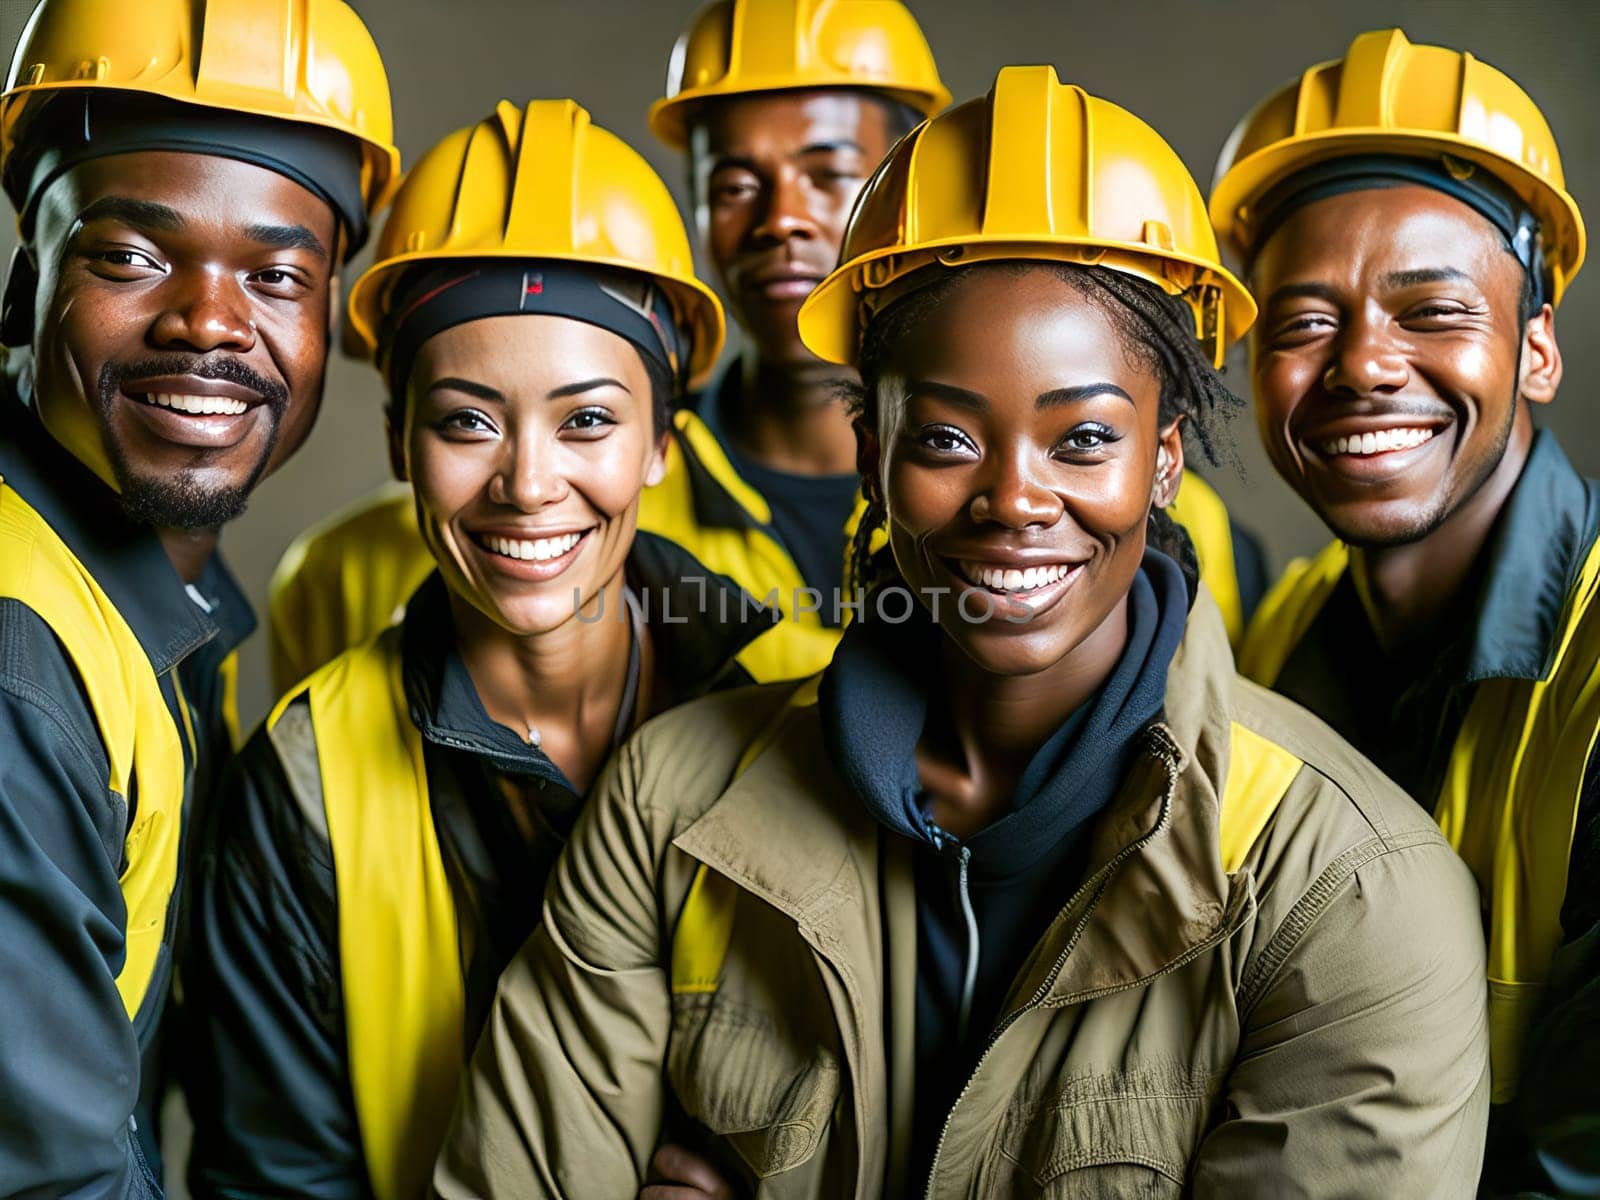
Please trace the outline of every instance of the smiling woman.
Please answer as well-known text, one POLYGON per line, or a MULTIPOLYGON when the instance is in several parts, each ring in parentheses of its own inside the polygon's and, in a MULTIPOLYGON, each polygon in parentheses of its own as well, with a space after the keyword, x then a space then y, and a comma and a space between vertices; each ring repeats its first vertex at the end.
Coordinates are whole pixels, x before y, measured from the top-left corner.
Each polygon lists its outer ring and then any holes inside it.
POLYGON ((444 1197, 522 1196, 580 1177, 584 1196, 633 1197, 668 1112, 682 1115, 721 1170, 755 1195, 876 1195, 886 1179, 906 1195, 1277 1196, 1305 1191, 1452 1197, 1470 1192, 1482 1146, 1486 1063, 1481 937, 1472 882, 1416 805, 1299 709, 1237 680, 1218 607, 1172 556, 1184 543, 1157 515, 1182 477, 1185 420, 1203 443, 1228 395, 1213 366, 1250 324, 1254 305, 1221 263, 1199 192, 1174 152, 1133 114, 1058 81, 1050 67, 1003 69, 990 93, 931 120, 899 142, 865 189, 847 228, 841 264, 807 299, 798 327, 813 353, 861 368, 860 475, 889 544, 861 573, 876 588, 820 678, 685 705, 640 733, 602 783, 550 881, 543 924, 506 973, 434 1183, 444 1197))
POLYGON ((225 790, 230 821, 213 829, 194 922, 196 951, 186 977, 211 1069, 194 1089, 196 1171, 218 1192, 310 1194, 330 1187, 389 1200, 423 1195, 466 1051, 475 1042, 502 968, 539 918, 542 885, 604 759, 639 721, 692 695, 749 681, 733 657, 772 626, 764 609, 671 543, 636 531, 641 492, 661 478, 669 405, 690 376, 715 360, 723 331, 719 304, 692 272, 686 234, 664 186, 642 159, 569 100, 509 105, 445 139, 414 166, 380 238, 376 262, 352 289, 352 318, 386 379, 393 455, 414 487, 417 523, 436 569, 409 600, 403 623, 336 659, 290 692, 243 751, 225 790))

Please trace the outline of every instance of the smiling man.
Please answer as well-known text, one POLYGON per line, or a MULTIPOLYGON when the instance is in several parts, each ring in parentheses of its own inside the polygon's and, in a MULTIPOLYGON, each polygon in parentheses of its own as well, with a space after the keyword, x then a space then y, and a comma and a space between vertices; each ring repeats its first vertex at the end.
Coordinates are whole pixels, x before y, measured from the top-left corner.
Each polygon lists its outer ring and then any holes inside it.
POLYGON ((136 15, 116 0, 43 0, 24 29, 0 101, 0 172, 23 238, 6 287, 0 414, 0 824, 0 999, 9 1027, 0 1050, 0 1178, 7 1194, 159 1196, 154 1119, 189 811, 203 801, 232 746, 232 650, 254 625, 243 596, 215 555, 219 526, 241 512, 254 486, 299 447, 317 415, 340 263, 365 240, 369 216, 396 174, 387 79, 369 34, 342 0, 287 7, 267 1, 149 0, 136 15))
POLYGON ((1510 78, 1462 52, 1410 43, 1398 29, 1360 35, 1342 60, 1315 66, 1244 119, 1224 150, 1210 215, 1246 263, 1263 313, 1250 340, 1257 423, 1273 465, 1339 539, 1313 561, 1295 564, 1263 603, 1243 646, 1240 669, 1316 711, 1427 807, 1478 878, 1487 935, 1496 1114, 1484 1178, 1489 1191, 1600 1188, 1596 1078, 1572 1067, 1589 1045, 1559 1040, 1600 1002, 1592 968, 1600 926, 1600 604, 1600 485, 1578 475, 1533 412, 1554 400, 1563 374, 1553 312, 1584 258, 1583 218, 1565 188, 1554 138, 1535 104, 1510 78))

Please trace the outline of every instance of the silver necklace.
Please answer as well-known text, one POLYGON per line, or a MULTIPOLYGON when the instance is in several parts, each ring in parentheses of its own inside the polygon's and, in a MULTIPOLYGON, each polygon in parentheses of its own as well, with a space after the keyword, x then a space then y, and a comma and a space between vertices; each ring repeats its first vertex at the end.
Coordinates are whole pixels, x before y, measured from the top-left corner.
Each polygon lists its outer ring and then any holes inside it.
MULTIPOLYGON (((641 669, 641 647, 644 621, 642 607, 630 588, 624 587, 623 600, 629 611, 631 631, 628 668, 624 691, 613 734, 612 745, 613 750, 624 740, 632 725, 634 712, 637 703, 641 669)), ((523 739, 529 747, 537 749, 542 746, 542 734, 536 726, 528 723, 523 739)))

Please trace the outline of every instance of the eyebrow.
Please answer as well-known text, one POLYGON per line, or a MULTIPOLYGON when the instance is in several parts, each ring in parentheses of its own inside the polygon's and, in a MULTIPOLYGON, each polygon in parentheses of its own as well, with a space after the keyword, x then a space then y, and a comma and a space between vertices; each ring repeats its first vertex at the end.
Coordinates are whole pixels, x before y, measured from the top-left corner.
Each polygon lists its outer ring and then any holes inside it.
POLYGON ((147 229, 165 231, 178 231, 185 227, 184 219, 177 210, 159 203, 118 196, 104 196, 91 203, 78 214, 77 220, 81 225, 100 220, 114 220, 147 229))
MULTIPOLYGON (((487 401, 504 403, 506 398, 503 393, 492 387, 460 377, 450 376, 440 378, 428 386, 428 395, 440 390, 453 390, 487 401)), ((546 400, 557 400, 605 387, 616 387, 631 395, 631 391, 622 382, 610 377, 598 377, 593 379, 563 385, 547 393, 546 400)))
MULTIPOLYGON (((815 155, 851 151, 864 156, 866 152, 860 144, 848 138, 810 143, 789 156, 799 158, 815 155)), ((757 173, 760 168, 756 161, 749 156, 733 154, 723 154, 714 156, 711 170, 712 174, 725 169, 741 169, 757 173)))
POLYGON ((815 154, 832 153, 844 150, 848 150, 865 155, 865 150, 861 145, 852 139, 842 138, 836 140, 815 142, 807 145, 797 152, 797 157, 815 154))
POLYGON ((1310 282, 1284 284, 1271 293, 1263 307, 1268 308, 1288 300, 1303 298, 1319 299, 1331 303, 1336 303, 1337 296, 1333 288, 1327 285, 1310 282))
POLYGON ((260 224, 250 226, 245 233, 255 243, 277 249, 302 249, 325 259, 329 257, 329 251, 319 237, 304 225, 281 225, 260 224))
POLYGON ((1079 402, 1103 395, 1113 395, 1121 398, 1133 406, 1134 402, 1130 394, 1120 387, 1108 381, 1099 382, 1071 387, 1054 389, 1041 394, 1036 398, 1035 405, 1038 410, 1045 410, 1079 402))
POLYGON ((911 380, 907 386, 907 396, 921 395, 942 400, 975 412, 985 412, 990 408, 989 401, 979 394, 957 386, 926 380, 911 380))
POLYGON ((1385 283, 1392 288, 1402 288, 1419 286, 1432 283, 1449 282, 1473 283, 1472 277, 1460 270, 1450 267, 1439 267, 1397 271, 1385 276, 1385 283))
MULTIPOLYGON (((1401 289, 1434 283, 1451 282, 1473 284, 1473 279, 1463 271, 1450 267, 1404 269, 1384 276, 1384 284, 1391 289, 1401 289)), ((1287 300, 1302 298, 1319 299, 1336 304, 1339 298, 1335 290, 1328 285, 1312 282, 1284 284, 1272 292, 1262 308, 1269 308, 1287 300)))
POLYGON ((605 387, 615 387, 631 395, 631 390, 620 381, 610 377, 598 377, 591 379, 561 386, 547 393, 547 399, 554 400, 573 396, 605 387))
MULTIPOLYGON (((1131 405, 1135 402, 1124 389, 1108 381, 1100 381, 1094 383, 1050 390, 1036 397, 1035 404, 1036 410, 1045 410, 1082 401, 1106 394, 1120 397, 1131 405)), ((915 380, 908 384, 907 395, 921 395, 943 400, 972 411, 983 412, 990 408, 989 401, 979 394, 958 386, 924 380, 915 380)))
POLYGON ((505 398, 502 393, 491 387, 459 377, 450 376, 440 378, 429 385, 426 393, 430 395, 441 390, 453 390, 487 401, 504 402, 505 398))

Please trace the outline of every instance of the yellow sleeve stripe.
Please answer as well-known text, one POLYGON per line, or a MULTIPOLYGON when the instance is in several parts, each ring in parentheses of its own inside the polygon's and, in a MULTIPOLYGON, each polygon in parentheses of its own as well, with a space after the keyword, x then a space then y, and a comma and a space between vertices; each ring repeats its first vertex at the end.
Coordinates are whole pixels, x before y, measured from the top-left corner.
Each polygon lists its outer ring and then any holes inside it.
POLYGON ((1231 727, 1231 754, 1221 807, 1220 828, 1220 854, 1225 871, 1230 874, 1237 871, 1268 824, 1303 764, 1301 760, 1277 744, 1235 722, 1231 727))

